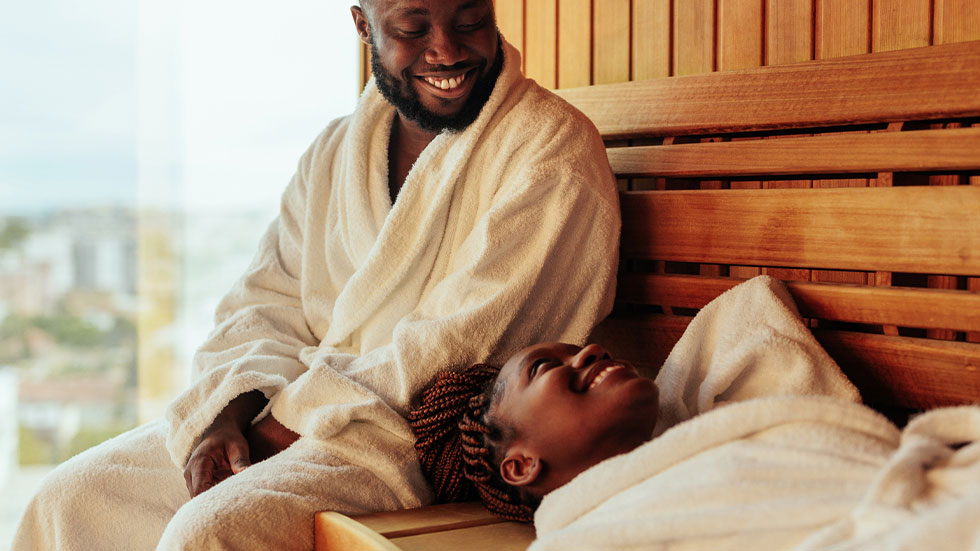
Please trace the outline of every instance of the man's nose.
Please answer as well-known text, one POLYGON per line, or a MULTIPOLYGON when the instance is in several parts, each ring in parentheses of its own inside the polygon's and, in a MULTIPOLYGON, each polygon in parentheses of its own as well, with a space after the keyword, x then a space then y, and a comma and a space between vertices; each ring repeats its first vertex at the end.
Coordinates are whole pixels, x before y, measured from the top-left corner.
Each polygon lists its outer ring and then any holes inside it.
POLYGON ((454 33, 450 30, 444 30, 436 28, 430 32, 430 39, 425 54, 425 60, 428 64, 449 66, 462 61, 465 57, 454 33))
POLYGON ((586 367, 599 360, 610 357, 608 354, 600 345, 592 343, 594 344, 589 344, 580 350, 574 357, 572 361, 572 367, 577 368, 581 368, 586 367))

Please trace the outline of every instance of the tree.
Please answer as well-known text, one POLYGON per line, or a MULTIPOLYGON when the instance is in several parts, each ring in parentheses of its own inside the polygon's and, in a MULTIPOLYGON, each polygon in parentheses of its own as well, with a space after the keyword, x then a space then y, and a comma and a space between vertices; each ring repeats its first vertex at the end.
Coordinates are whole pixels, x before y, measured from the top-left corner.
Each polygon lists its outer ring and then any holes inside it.
POLYGON ((2 229, 0 229, 0 252, 18 248, 26 239, 30 233, 29 225, 22 219, 18 218, 9 218, 4 224, 2 229))

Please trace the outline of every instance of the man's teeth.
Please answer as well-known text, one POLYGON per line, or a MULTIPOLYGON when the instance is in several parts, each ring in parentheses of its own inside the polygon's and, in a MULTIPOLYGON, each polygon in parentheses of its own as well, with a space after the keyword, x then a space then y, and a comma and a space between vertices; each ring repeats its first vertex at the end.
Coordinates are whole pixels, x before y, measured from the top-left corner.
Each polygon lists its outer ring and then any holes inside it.
POLYGON ((589 386, 588 389, 590 390, 602 382, 607 375, 613 371, 624 367, 621 365, 610 365, 602 370, 595 378, 589 386))
POLYGON ((424 80, 434 86, 443 90, 453 89, 459 86, 465 79, 466 74, 464 73, 456 77, 444 78, 428 77, 424 77, 424 80))

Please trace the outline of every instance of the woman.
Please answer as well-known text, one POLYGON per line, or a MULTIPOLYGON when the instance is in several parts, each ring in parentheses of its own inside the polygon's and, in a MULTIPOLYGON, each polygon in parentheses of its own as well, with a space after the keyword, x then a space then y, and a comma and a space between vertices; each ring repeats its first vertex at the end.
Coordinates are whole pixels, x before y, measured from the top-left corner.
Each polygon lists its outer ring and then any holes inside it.
POLYGON ((658 389, 653 380, 641 376, 629 362, 614 359, 597 344, 581 347, 563 343, 544 343, 527 347, 510 358, 500 370, 481 364, 460 372, 445 372, 423 393, 421 406, 410 414, 424 470, 429 473, 440 501, 455 501, 470 497, 463 478, 470 480, 489 509, 506 518, 531 522, 535 505, 545 494, 570 481, 577 474, 610 457, 630 451, 652 437, 658 410, 658 389), (456 422, 461 439, 457 441, 456 422))

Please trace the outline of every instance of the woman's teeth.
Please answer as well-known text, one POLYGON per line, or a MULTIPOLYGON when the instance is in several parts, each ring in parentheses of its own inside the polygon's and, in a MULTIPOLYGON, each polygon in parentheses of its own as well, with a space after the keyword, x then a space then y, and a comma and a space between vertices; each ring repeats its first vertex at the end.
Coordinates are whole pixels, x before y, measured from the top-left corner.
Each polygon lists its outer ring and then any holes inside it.
POLYGON ((602 382, 606 376, 613 371, 624 367, 621 365, 610 365, 602 370, 595 378, 591 383, 587 389, 590 390, 602 382))
POLYGON ((465 80, 466 74, 464 73, 456 77, 446 78, 424 77, 425 81, 434 86, 443 90, 455 89, 457 87, 465 80))

